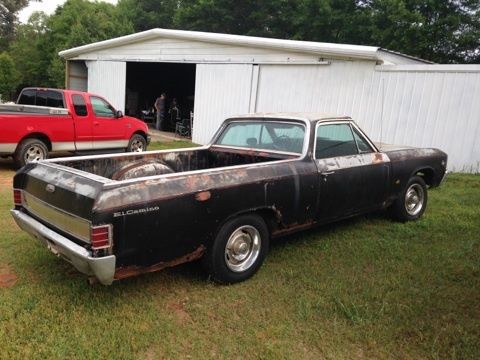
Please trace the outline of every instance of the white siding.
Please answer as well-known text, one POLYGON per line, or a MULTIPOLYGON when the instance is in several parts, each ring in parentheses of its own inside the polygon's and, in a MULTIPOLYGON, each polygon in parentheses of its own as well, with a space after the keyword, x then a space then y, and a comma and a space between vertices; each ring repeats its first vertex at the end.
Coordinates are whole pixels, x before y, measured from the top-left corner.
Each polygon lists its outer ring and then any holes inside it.
POLYGON ((469 66, 422 65, 382 66, 376 67, 369 61, 335 62, 328 66, 298 65, 294 66, 282 65, 260 65, 255 110, 261 112, 291 111, 298 112, 324 112, 352 116, 374 141, 424 147, 437 147, 449 153, 449 169, 454 171, 473 172, 480 172, 480 141, 476 141, 480 135, 480 68, 469 66))
POLYGON ((219 126, 225 118, 235 115, 248 113, 250 104, 253 66, 245 64, 241 65, 227 64, 198 64, 196 71, 196 81, 193 132, 193 141, 202 144, 208 143, 219 126))
MULTIPOLYGON (((451 65, 445 66, 430 65, 426 66, 378 67, 376 74, 380 74, 385 86, 384 92, 383 141, 425 147, 438 147, 449 154, 449 169, 453 171, 470 172, 480 172, 480 100, 480 67, 451 65)), ((378 97, 375 101, 380 102, 382 98, 378 97)))
POLYGON ((125 111, 126 72, 126 62, 102 61, 85 61, 88 68, 88 91, 102 96, 107 100, 118 110, 125 111))

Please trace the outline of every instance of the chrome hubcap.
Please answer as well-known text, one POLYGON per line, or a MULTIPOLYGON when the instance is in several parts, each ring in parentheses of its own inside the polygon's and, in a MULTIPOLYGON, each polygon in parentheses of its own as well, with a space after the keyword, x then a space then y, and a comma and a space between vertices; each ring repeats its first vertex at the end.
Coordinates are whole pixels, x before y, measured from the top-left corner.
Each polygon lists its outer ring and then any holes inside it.
POLYGON ((131 147, 131 152, 143 152, 144 150, 143 142, 139 140, 136 140, 132 142, 131 147))
POLYGON ((36 145, 31 145, 27 150, 24 157, 25 163, 28 163, 36 161, 42 160, 46 157, 43 150, 40 146, 36 145))
POLYGON ((407 190, 405 197, 405 207, 406 211, 409 215, 414 216, 418 214, 422 210, 424 202, 424 191, 421 185, 417 184, 412 184, 407 190))
POLYGON ((234 231, 228 240, 225 249, 225 259, 227 267, 234 272, 241 272, 250 268, 255 262, 259 255, 261 246, 261 241, 260 234, 257 229, 250 225, 246 225, 240 227, 234 231))

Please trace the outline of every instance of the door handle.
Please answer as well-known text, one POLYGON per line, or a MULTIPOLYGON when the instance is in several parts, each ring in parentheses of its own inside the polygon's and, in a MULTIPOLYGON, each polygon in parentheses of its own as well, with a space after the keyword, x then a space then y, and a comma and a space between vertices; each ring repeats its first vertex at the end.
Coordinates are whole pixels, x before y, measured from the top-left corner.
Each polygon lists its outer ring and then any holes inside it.
POLYGON ((93 124, 96 126, 100 125, 99 124, 99 122, 94 122, 93 124))
POLYGON ((335 173, 335 171, 328 171, 327 172, 323 172, 322 171, 321 176, 327 176, 335 173))

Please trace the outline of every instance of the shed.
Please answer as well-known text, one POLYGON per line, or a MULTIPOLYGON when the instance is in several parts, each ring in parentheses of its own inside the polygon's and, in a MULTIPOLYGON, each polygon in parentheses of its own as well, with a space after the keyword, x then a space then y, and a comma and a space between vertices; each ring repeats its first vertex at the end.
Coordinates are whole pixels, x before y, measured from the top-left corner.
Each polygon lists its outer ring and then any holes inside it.
POLYGON ((200 144, 208 143, 221 122, 228 116, 254 112, 326 112, 352 116, 374 140, 405 145, 438 147, 450 153, 450 170, 480 172, 480 150, 474 139, 480 132, 476 114, 480 113, 480 102, 474 100, 480 93, 480 67, 472 65, 433 65, 427 61, 377 47, 275 39, 223 34, 163 29, 154 29, 87 45, 60 52, 60 56, 67 60, 66 88, 85 90, 104 95, 115 107, 135 116, 152 106, 156 97, 165 91, 170 99, 176 98, 184 118, 194 111, 193 141, 200 144), (454 143, 447 135, 454 132, 459 135, 454 143))

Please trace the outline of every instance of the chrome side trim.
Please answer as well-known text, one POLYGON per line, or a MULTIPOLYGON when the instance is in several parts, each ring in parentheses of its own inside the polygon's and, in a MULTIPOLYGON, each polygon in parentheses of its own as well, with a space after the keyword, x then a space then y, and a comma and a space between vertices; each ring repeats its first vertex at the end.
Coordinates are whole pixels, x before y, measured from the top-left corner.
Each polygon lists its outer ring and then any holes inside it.
POLYGON ((104 285, 109 285, 113 282, 114 278, 116 262, 116 257, 112 255, 97 258, 93 257, 91 252, 48 228, 28 215, 18 210, 12 209, 11 213, 14 219, 20 228, 41 242, 51 251, 56 255, 62 258, 73 265, 76 269, 82 273, 90 276, 94 276, 104 285))
POLYGON ((91 222, 87 220, 59 209, 41 200, 25 191, 23 191, 23 205, 27 211, 31 213, 35 216, 44 221, 51 224, 66 233, 87 243, 90 243, 90 234, 91 222))

